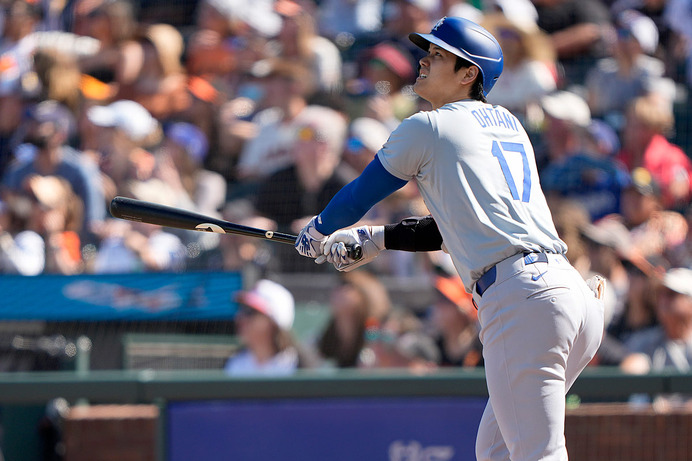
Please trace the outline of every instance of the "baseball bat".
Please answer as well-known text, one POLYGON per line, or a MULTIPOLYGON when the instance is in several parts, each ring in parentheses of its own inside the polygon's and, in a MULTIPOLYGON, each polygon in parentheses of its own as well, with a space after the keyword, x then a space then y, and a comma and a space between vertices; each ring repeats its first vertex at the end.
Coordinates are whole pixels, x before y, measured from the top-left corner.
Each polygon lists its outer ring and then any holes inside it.
MULTIPOLYGON (((112 216, 122 219, 193 231, 209 232, 241 235, 269 240, 292 245, 296 243, 297 236, 295 235, 241 225, 224 220, 182 209, 163 205, 151 202, 124 197, 117 196, 110 202, 110 211, 112 216)), ((362 247, 356 244, 348 247, 348 257, 354 260, 362 258, 362 247)))

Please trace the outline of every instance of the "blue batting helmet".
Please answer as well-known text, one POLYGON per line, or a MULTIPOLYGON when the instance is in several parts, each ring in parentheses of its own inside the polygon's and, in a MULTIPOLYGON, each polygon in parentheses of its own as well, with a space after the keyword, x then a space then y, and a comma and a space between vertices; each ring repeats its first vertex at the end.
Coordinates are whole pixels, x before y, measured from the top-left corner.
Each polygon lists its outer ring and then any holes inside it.
POLYGON ((485 29, 479 25, 467 19, 456 17, 444 17, 438 21, 429 34, 411 33, 408 38, 416 45, 427 52, 431 43, 436 45, 470 62, 479 68, 483 78, 483 90, 485 97, 492 88, 503 70, 503 55, 501 47, 495 38, 485 29))

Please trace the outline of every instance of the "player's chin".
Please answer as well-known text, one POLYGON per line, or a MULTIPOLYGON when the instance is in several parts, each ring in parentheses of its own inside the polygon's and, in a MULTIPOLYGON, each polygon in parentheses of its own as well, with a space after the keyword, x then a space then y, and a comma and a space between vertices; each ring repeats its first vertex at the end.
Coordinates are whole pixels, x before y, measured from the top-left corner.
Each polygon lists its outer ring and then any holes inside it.
POLYGON ((425 78, 418 77, 414 83, 413 88, 414 92, 420 96, 420 97, 424 97, 425 90, 426 84, 427 83, 425 78))

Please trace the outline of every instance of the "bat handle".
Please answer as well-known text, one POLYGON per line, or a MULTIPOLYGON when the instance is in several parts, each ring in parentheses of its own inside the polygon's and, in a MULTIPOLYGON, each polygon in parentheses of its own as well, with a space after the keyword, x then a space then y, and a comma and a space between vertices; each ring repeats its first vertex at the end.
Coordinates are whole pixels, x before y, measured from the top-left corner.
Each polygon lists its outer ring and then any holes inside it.
POLYGON ((347 253, 349 258, 355 261, 356 261, 360 260, 363 256, 362 246, 358 244, 354 244, 352 245, 348 245, 347 248, 347 253))

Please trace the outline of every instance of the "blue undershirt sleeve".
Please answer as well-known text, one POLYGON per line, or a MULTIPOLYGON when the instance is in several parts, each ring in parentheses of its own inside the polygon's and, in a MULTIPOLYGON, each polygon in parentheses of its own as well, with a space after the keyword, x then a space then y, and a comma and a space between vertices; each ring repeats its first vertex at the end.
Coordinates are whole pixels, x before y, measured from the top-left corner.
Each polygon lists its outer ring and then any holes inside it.
POLYGON ((393 175, 387 171, 376 156, 365 169, 360 176, 342 188, 331 200, 317 218, 316 229, 324 235, 329 235, 335 231, 352 225, 362 218, 369 209, 381 200, 402 187, 408 182, 393 175))

